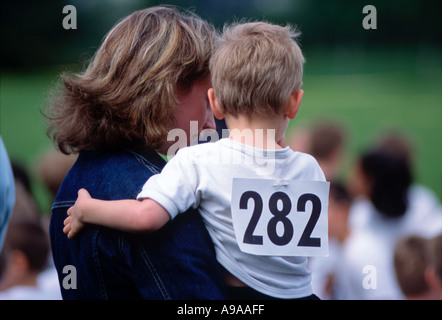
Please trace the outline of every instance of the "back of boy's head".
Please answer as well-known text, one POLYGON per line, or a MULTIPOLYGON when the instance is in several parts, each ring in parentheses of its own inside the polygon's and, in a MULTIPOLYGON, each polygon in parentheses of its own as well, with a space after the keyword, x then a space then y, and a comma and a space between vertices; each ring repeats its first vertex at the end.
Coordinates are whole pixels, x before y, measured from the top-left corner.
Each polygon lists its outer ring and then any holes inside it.
POLYGON ((286 104, 291 95, 300 89, 302 81, 304 57, 295 40, 299 33, 289 26, 284 27, 262 22, 255 22, 224 26, 223 34, 220 38, 214 54, 210 62, 210 68, 212 76, 212 84, 215 92, 215 96, 223 112, 235 116, 239 114, 267 116, 271 114, 278 114, 284 112, 286 104))
POLYGON ((330 122, 322 122, 317 124, 312 128, 311 135, 311 140, 309 153, 313 156, 318 160, 325 160, 329 159, 337 152, 342 148, 345 143, 345 133, 341 126, 337 124, 330 122))
POLYGON ((393 259, 394 261, 394 266, 398 283, 403 293, 407 296, 419 295, 424 293, 429 289, 425 279, 425 272, 428 262, 427 239, 417 236, 408 236, 398 241, 395 247, 393 259))
POLYGON ((47 262, 47 258, 50 251, 50 247, 49 240, 46 233, 40 223, 32 220, 24 220, 20 221, 15 221, 9 225, 5 241, 5 248, 12 251, 21 251, 27 257, 30 271, 37 272, 41 272, 45 267, 47 262))

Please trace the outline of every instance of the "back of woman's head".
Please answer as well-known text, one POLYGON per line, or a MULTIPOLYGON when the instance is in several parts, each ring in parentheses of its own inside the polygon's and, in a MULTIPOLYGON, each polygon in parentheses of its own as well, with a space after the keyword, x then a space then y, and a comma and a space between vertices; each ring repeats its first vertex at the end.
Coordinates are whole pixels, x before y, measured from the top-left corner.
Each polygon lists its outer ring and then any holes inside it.
POLYGON ((407 195, 409 187, 412 181, 411 169, 406 161, 400 157, 394 155, 394 154, 381 151, 372 151, 364 154, 361 158, 360 164, 363 172, 369 185, 369 197, 376 209, 382 214, 387 217, 397 217, 401 216, 406 212, 408 203, 407 195))
POLYGON ((176 91, 188 90, 195 80, 208 73, 209 63, 215 40, 215 33, 213 27, 195 15, 182 13, 170 7, 153 7, 133 13, 120 22, 109 32, 87 68, 83 73, 72 76, 62 75, 62 85, 56 93, 48 107, 47 117, 49 121, 48 133, 52 135, 60 150, 65 153, 76 152, 86 149, 104 149, 149 147, 155 149, 165 142, 168 132, 173 124, 172 112, 178 101, 176 91))

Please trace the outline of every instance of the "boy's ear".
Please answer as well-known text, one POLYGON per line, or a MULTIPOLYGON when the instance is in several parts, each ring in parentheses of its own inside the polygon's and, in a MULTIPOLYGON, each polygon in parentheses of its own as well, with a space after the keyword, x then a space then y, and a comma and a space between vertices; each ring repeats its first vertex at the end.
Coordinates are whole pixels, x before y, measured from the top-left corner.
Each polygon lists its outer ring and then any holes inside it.
POLYGON ((286 109, 285 114, 289 119, 294 119, 299 110, 301 102, 303 97, 304 91, 300 88, 299 90, 292 94, 289 99, 286 109))
POLYGON ((217 100, 216 101, 214 90, 215 89, 211 88, 208 91, 208 97, 211 109, 216 119, 220 120, 224 119, 224 115, 222 112, 217 100))

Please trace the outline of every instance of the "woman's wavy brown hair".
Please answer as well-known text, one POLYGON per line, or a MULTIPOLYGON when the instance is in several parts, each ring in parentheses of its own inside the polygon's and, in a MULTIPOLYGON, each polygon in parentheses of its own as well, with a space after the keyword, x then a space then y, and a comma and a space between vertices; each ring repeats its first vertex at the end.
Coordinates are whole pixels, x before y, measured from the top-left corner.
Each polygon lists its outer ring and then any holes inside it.
POLYGON ((109 32, 84 73, 73 75, 62 74, 59 88, 49 102, 45 115, 48 120, 48 133, 63 153, 74 153, 82 150, 101 149, 139 148, 146 147, 157 149, 166 141, 167 133, 172 127, 174 121, 172 113, 178 102, 177 93, 189 89, 195 80, 208 73, 209 60, 213 50, 215 38, 215 32, 213 27, 192 13, 182 13, 172 7, 155 7, 135 12, 121 21, 109 32))

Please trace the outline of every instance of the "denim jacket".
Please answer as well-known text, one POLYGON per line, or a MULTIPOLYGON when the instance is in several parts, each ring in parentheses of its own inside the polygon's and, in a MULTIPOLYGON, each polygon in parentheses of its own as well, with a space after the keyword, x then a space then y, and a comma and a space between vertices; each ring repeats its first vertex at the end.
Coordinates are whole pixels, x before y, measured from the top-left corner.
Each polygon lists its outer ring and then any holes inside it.
POLYGON ((100 152, 96 151, 82 151, 74 165, 65 178, 53 203, 50 227, 50 235, 54 262, 58 273, 63 299, 225 299, 225 289, 220 271, 215 255, 212 243, 199 215, 196 211, 190 211, 179 216, 154 233, 127 233, 93 225, 89 225, 75 238, 71 240, 63 233, 63 222, 67 215, 67 211, 76 201, 78 188, 86 188, 92 197, 105 200, 128 199, 135 198, 148 178, 161 171, 166 162, 155 152, 149 151, 142 154, 131 151, 100 152))

